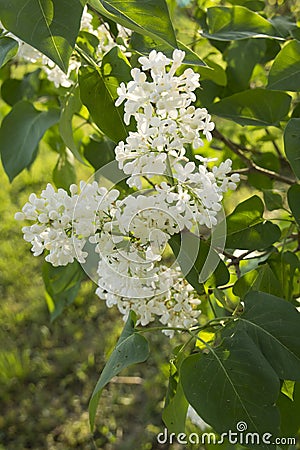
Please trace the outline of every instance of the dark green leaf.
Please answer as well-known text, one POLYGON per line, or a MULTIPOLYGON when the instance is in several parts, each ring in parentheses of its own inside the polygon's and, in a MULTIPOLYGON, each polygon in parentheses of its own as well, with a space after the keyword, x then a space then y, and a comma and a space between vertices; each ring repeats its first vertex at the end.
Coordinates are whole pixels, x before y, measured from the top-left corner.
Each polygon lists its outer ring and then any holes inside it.
POLYGON ((294 91, 298 92, 300 84, 300 42, 295 40, 287 43, 282 49, 276 57, 269 73, 268 80, 268 88, 275 90, 283 90, 294 91))
POLYGON ((286 39, 292 36, 293 31, 297 29, 297 25, 294 18, 289 16, 283 15, 279 15, 271 18, 270 21, 276 29, 278 33, 278 35, 286 39))
POLYGON ((59 120, 59 114, 58 110, 39 111, 35 109, 33 105, 26 101, 21 101, 15 105, 7 116, 3 119, 0 130, 0 148, 3 165, 5 170, 11 182, 24 168, 30 165, 38 147, 39 142, 46 130, 53 125, 59 120))
POLYGON ((12 38, 3 36, 4 37, 0 37, 0 68, 5 65, 8 61, 16 55, 18 48, 18 43, 13 39, 12 38))
POLYGON ((268 126, 272 125, 276 126, 288 115, 291 99, 291 97, 287 94, 283 92, 266 90, 261 88, 256 88, 240 92, 225 98, 209 106, 210 113, 233 121, 242 125, 247 125, 268 126))
POLYGON ((265 5, 265 1, 263 0, 229 0, 230 3, 234 5, 238 5, 243 6, 254 11, 260 11, 264 9, 265 5))
MULTIPOLYGON (((278 173, 280 170, 280 164, 278 158, 274 157, 274 153, 265 151, 252 156, 252 160, 260 167, 274 171, 278 173)), ((260 190, 272 189, 273 185, 273 180, 269 176, 262 173, 248 173, 248 182, 253 186, 260 190)))
POLYGON ((299 413, 300 409, 300 383, 295 383, 293 393, 293 401, 281 392, 279 397, 276 403, 280 411, 281 415, 281 423, 280 428, 282 437, 290 437, 295 436, 300 427, 300 417, 299 413))
MULTIPOLYGON (((211 80, 220 86, 226 86, 227 82, 227 76, 225 70, 211 58, 207 56, 204 60, 204 61, 207 65, 207 67, 203 66, 197 68, 197 72, 201 74, 201 80, 205 79, 207 80, 211 80)), ((201 87, 202 85, 202 80, 201 82, 201 87)))
POLYGON ((259 37, 276 36, 276 31, 272 24, 268 20, 256 13, 242 6, 225 7, 219 6, 207 8, 207 27, 202 34, 204 37, 226 41, 244 39, 251 37, 259 37))
POLYGON ((189 231, 185 231, 170 238, 169 243, 175 256, 177 261, 180 266, 183 273, 188 282, 196 289, 198 293, 203 293, 203 285, 202 283, 208 280, 209 287, 224 285, 229 281, 229 273, 224 263, 219 257, 216 251, 207 243, 189 231))
POLYGON ((270 294, 283 295, 282 287, 280 282, 268 263, 265 263, 257 268, 248 272, 236 281, 233 288, 233 293, 243 299, 247 293, 251 291, 260 291, 265 292, 270 294))
POLYGON ((133 314, 131 312, 122 333, 109 359, 102 372, 92 395, 89 406, 90 425, 93 430, 96 412, 103 388, 110 382, 113 377, 117 375, 125 368, 136 363, 143 362, 148 358, 149 352, 149 348, 148 343, 144 336, 137 333, 134 328, 135 322, 133 314))
POLYGON ((289 189, 287 194, 288 202, 289 206, 294 217, 299 226, 300 226, 300 185, 296 184, 293 184, 289 189))
POLYGON ((233 41, 227 49, 224 55, 224 58, 227 63, 226 75, 227 73, 228 84, 227 89, 229 94, 245 90, 249 88, 249 82, 255 65, 260 61, 266 50, 266 39, 244 39, 246 40, 233 41))
POLYGON ((41 81, 39 77, 40 69, 38 69, 33 72, 26 73, 21 80, 19 79, 9 78, 5 80, 1 86, 1 96, 4 101, 11 106, 20 101, 21 100, 30 100, 31 102, 39 97, 40 91, 41 81))
POLYGON ((59 128, 60 134, 65 144, 72 152, 77 159, 81 162, 83 162, 82 158, 79 152, 76 144, 74 140, 72 123, 72 119, 74 114, 79 112, 81 108, 82 104, 80 100, 80 94, 79 87, 77 86, 71 89, 68 95, 64 98, 61 113, 59 124, 59 128))
MULTIPOLYGON (((186 399, 180 382, 176 382, 175 392, 169 402, 165 407, 163 411, 162 418, 170 433, 174 433, 178 434, 185 429, 185 424, 187 411, 188 407, 188 403, 186 399)), ((170 384, 173 381, 169 381, 170 384)))
MULTIPOLYGON (((140 53, 144 55, 148 55, 151 50, 155 49, 156 51, 160 51, 170 58, 172 58, 172 54, 175 47, 165 42, 157 41, 150 37, 142 35, 138 33, 133 33, 131 37, 130 42, 131 46, 140 53)), ((205 68, 205 63, 201 60, 197 54, 183 44, 178 41, 178 48, 185 51, 186 55, 184 61, 185 64, 200 66, 204 66, 205 68)))
POLYGON ((229 248, 236 249, 255 250, 267 248, 279 239, 281 233, 279 227, 268 221, 264 222, 262 217, 264 208, 263 203, 258 196, 253 196, 238 205, 232 213, 227 218, 227 232, 226 247, 229 248))
MULTIPOLYGON (((274 405, 278 395, 280 387, 279 381, 274 371, 254 343, 245 332, 238 332, 229 338, 225 338, 220 348, 213 348, 207 345, 209 352, 190 355, 181 365, 181 382, 187 399, 203 420, 209 424, 219 433, 228 432, 228 430, 236 431, 236 424, 242 421, 247 424, 247 432, 253 432, 261 434, 268 432, 276 435, 279 430, 279 415, 277 409, 274 405)), ((260 448, 266 448, 263 444, 260 448)))
POLYGON ((115 145, 112 141, 105 137, 97 140, 91 138, 89 142, 84 147, 84 155, 85 157, 95 169, 97 178, 104 177, 109 180, 113 182, 114 187, 126 192, 130 189, 126 183, 126 176, 123 171, 119 169, 117 161, 115 159, 115 153, 114 151, 115 145))
POLYGON ((292 304, 282 299, 275 296, 260 292, 249 292, 245 299, 245 308, 244 312, 240 318, 238 326, 247 331, 254 341, 259 347, 280 379, 287 379, 296 381, 300 380, 300 314, 292 304))
POLYGON ((55 184, 57 188, 62 188, 68 191, 70 185, 76 183, 76 173, 75 168, 73 164, 73 157, 71 153, 66 149, 66 151, 60 154, 56 165, 53 171, 53 175, 52 177, 55 184))
POLYGON ((275 275, 277 282, 276 284, 280 283, 280 289, 275 295, 280 295, 287 300, 292 301, 294 296, 296 297, 300 295, 299 288, 299 283, 297 283, 299 276, 300 263, 295 253, 288 251, 278 253, 273 253, 268 259, 268 263, 272 270, 275 275))
POLYGON ((288 160, 296 176, 300 179, 300 118, 292 118, 288 122, 284 131, 284 142, 285 152, 288 160))
POLYGON ((88 3, 97 11, 102 15, 130 29, 144 35, 152 37, 154 40, 158 39, 169 44, 175 48, 177 48, 177 43, 172 23, 169 14, 168 7, 165 0, 156 0, 155 2, 147 0, 142 2, 138 0, 125 1, 113 0, 106 1, 102 0, 89 0, 88 3))
POLYGON ((101 68, 97 69, 89 67, 82 67, 79 73, 79 80, 81 100, 88 109, 94 121, 103 133, 107 135, 112 141, 117 142, 126 139, 128 132, 123 120, 123 107, 116 107, 115 102, 117 95, 117 88, 121 81, 126 82, 131 79, 130 70, 130 66, 127 60, 117 47, 115 47, 103 57, 101 68))
POLYGON ((55 319, 61 314, 65 307, 73 303, 78 293, 83 276, 83 272, 80 265, 76 260, 71 265, 55 267, 45 261, 42 267, 42 273, 46 291, 46 298, 51 317, 51 321, 55 319))
POLYGON ((283 204, 281 195, 275 192, 268 190, 264 190, 263 193, 265 203, 268 210, 271 211, 283 208, 283 204))
MULTIPOLYGON (((244 312, 223 330, 223 341, 216 349, 206 344, 206 352, 189 356, 181 365, 181 380, 184 392, 188 400, 202 418, 211 425, 220 433, 236 429, 236 422, 243 421, 247 423, 247 432, 255 432, 261 435, 264 431, 276 436, 279 432, 279 414, 275 403, 278 397, 280 389, 280 379, 299 380, 300 376, 300 314, 291 304, 277 297, 260 292, 250 292, 244 299, 244 312)), ((259 448, 269 448, 260 441, 259 448)))
POLYGON ((62 0, 58 1, 36 0, 4 0, 0 0, 0 18, 6 29, 10 31, 24 41, 40 51, 47 56, 53 61, 66 73, 69 59, 73 50, 80 26, 81 17, 83 9, 83 3, 79 0, 62 0))

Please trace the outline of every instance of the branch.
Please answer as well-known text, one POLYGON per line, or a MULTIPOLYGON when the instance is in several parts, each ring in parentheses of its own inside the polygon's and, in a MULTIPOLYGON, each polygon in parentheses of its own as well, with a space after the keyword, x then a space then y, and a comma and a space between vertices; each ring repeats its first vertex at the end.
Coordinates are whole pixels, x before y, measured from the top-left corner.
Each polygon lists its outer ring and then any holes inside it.
POLYGON ((264 175, 270 178, 287 184, 292 185, 296 182, 295 180, 284 176, 277 173, 271 170, 259 166, 244 154, 239 146, 221 133, 215 129, 213 133, 214 137, 222 142, 232 151, 246 164, 247 168, 246 170, 244 169, 242 173, 248 172, 248 173, 253 171, 264 175))

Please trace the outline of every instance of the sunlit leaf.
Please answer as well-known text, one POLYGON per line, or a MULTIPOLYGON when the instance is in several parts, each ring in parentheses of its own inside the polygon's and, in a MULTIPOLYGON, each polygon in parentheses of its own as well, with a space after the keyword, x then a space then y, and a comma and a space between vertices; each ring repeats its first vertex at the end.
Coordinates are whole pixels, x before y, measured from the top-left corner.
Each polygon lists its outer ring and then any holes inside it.
POLYGON ((111 0, 107 1, 101 0, 89 0, 88 3, 97 11, 102 15, 114 21, 116 21, 122 25, 137 32, 153 38, 158 39, 171 45, 175 48, 177 48, 177 43, 172 23, 169 14, 167 3, 163 0, 156 0, 155 2, 147 0, 142 2, 138 0, 123 1, 117 0, 111 0))
POLYGON ((207 21, 206 28, 203 30, 202 35, 211 39, 228 41, 233 40, 245 39, 251 37, 259 37, 276 36, 276 30, 273 26, 267 19, 243 6, 235 6, 231 7, 219 6, 207 8, 207 21))
POLYGON ((39 0, 6 0, 0 0, 0 19, 7 30, 8 30, 24 41, 40 51, 47 56, 53 61, 65 72, 67 72, 68 64, 79 30, 84 1, 78 0, 61 0, 57 1, 39 0))
POLYGON ((294 91, 298 92, 300 84, 300 42, 294 40, 287 43, 278 54, 275 59, 273 63, 270 71, 268 77, 268 88, 275 90, 283 90, 294 91))

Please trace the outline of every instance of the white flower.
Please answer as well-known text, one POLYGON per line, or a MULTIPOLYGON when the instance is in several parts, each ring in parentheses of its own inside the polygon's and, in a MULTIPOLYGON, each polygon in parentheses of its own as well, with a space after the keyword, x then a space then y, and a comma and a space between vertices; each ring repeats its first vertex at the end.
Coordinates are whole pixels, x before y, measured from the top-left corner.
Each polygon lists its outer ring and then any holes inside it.
POLYGON ((171 60, 162 53, 152 50, 148 57, 142 57, 138 59, 142 66, 142 70, 146 71, 150 70, 152 80, 148 81, 145 73, 137 68, 131 70, 132 80, 126 86, 122 82, 117 91, 119 96, 116 102, 117 107, 125 101, 125 108, 124 121, 128 125, 132 116, 136 119, 137 132, 131 132, 125 142, 120 142, 116 148, 116 158, 120 167, 126 174, 131 175, 127 181, 130 186, 141 187, 140 177, 142 173, 150 178, 159 173, 164 174, 166 170, 166 158, 159 158, 158 154, 170 155, 175 161, 183 159, 186 144, 192 144, 195 149, 203 144, 201 134, 210 140, 214 125, 211 121, 211 117, 205 108, 197 109, 190 104, 196 99, 194 91, 199 85, 199 75, 187 68, 182 75, 176 77, 175 73, 182 63, 185 53, 179 50, 173 51, 173 62, 170 67, 171 60))

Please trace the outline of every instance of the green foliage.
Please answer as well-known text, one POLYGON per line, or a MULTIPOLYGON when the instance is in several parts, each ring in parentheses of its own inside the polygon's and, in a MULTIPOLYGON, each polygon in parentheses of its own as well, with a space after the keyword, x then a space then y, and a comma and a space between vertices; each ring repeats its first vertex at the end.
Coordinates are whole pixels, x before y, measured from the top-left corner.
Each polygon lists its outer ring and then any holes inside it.
POLYGON ((100 130, 112 140, 117 143, 121 140, 125 139, 128 134, 127 128, 123 120, 123 108, 114 106, 117 95, 116 90, 121 80, 126 81, 130 80, 130 66, 124 55, 114 47, 103 59, 100 69, 88 67, 83 67, 79 76, 79 82, 81 99, 84 105, 88 108, 95 123, 99 126, 100 130))
POLYGON ((278 54, 275 59, 268 76, 268 88, 273 89, 293 91, 298 91, 300 82, 300 42, 294 40, 287 43, 278 54))
POLYGON ((288 202, 293 215, 295 219, 299 226, 300 226, 300 204, 299 200, 300 192, 300 185, 296 184, 292 186, 291 186, 287 194, 288 202))
POLYGON ((133 364, 145 361, 149 355, 149 349, 147 340, 140 334, 135 331, 135 319, 132 313, 130 314, 120 337, 98 381, 91 398, 89 407, 91 428, 93 429, 97 407, 103 389, 113 377, 117 375, 125 368, 133 364))
POLYGON ((18 46, 17 42, 13 39, 9 37, 0 37, 0 68, 6 64, 12 57, 16 55, 18 47, 18 46))
POLYGON ((0 19, 6 28, 8 29, 21 39, 46 55, 51 59, 65 72, 67 72, 69 59, 72 53, 79 30, 81 17, 83 9, 83 3, 79 0, 62 0, 58 1, 36 0, 29 0, 24 4, 23 0, 0 0, 0 19))
POLYGON ((210 111, 218 116, 232 120, 241 125, 272 126, 279 126, 279 122, 285 119, 289 110, 291 99, 289 95, 283 92, 275 91, 270 91, 259 88, 239 92, 210 105, 210 111))
POLYGON ((72 152, 77 159, 81 162, 83 162, 82 157, 79 152, 76 144, 74 140, 72 123, 72 119, 75 113, 79 113, 82 106, 80 99, 80 94, 79 87, 75 86, 65 98, 64 97, 61 113, 59 124, 59 131, 62 138, 65 144, 72 152))
POLYGON ((203 282, 209 278, 209 287, 215 286, 224 285, 229 281, 229 273, 224 263, 220 258, 215 250, 206 242, 191 232, 187 231, 173 236, 172 237, 169 242, 177 262, 180 266, 183 273, 189 282, 200 294, 204 292, 203 282))
POLYGON ((280 379, 298 380, 300 364, 299 341, 299 314, 293 306, 279 298, 263 293, 251 292, 244 299, 245 311, 222 332, 222 343, 215 348, 205 344, 208 352, 191 355, 181 365, 181 380, 186 397, 199 414, 220 433, 235 429, 236 422, 245 421, 248 426, 247 432, 256 432, 260 434, 268 432, 274 436, 278 435, 280 422, 278 409, 274 404, 278 397, 280 389, 280 379))
POLYGON ((59 118, 59 111, 56 109, 50 109, 47 111, 39 111, 30 103, 26 101, 22 101, 15 104, 10 113, 6 116, 2 122, 0 130, 0 148, 3 165, 8 176, 11 181, 24 169, 29 167, 36 155, 39 143, 46 130, 57 122, 59 118))
POLYGON ((227 41, 259 37, 276 36, 276 30, 270 21, 266 20, 265 18, 243 6, 234 6, 230 8, 226 7, 216 6, 217 7, 208 8, 206 18, 207 22, 202 36, 223 41, 227 41))
POLYGON ((226 248, 251 250, 268 248, 272 244, 280 238, 280 230, 278 226, 269 221, 264 221, 263 216, 263 212, 264 208, 263 203, 258 196, 253 196, 238 205, 234 211, 227 217, 227 229, 226 248))
POLYGON ((175 48, 177 47, 177 42, 172 23, 170 19, 168 8, 165 0, 158 0, 154 2, 150 1, 145 1, 141 4, 138 0, 120 2, 116 0, 105 1, 101 0, 90 0, 89 4, 97 11, 104 16, 128 28, 150 37, 160 40, 169 44, 175 48))
POLYGON ((56 319, 62 312, 65 307, 73 303, 78 294, 82 278, 83 278, 82 269, 80 265, 76 260, 73 263, 66 266, 53 267, 50 263, 45 262, 42 269, 42 273, 46 291, 46 299, 48 307, 52 320, 56 319))
POLYGON ((284 138, 285 152, 288 160, 296 176, 300 178, 300 118, 292 118, 287 124, 284 133, 284 138))

